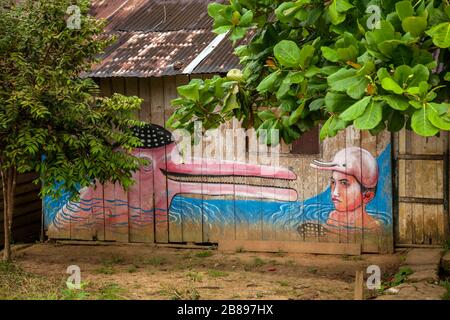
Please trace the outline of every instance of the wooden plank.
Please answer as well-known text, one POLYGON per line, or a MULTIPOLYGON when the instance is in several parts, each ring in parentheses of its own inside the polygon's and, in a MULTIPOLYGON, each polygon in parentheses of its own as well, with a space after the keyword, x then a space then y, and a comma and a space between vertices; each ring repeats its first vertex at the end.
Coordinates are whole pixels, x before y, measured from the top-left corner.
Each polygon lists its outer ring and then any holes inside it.
MULTIPOLYGON (((352 226, 347 231, 347 241, 350 243, 357 243, 362 244, 363 242, 364 233, 363 229, 365 220, 364 222, 363 212, 355 212, 347 209, 347 216, 348 222, 352 226), (357 228, 354 232, 352 228, 357 228)), ((351 126, 345 130, 346 136, 346 148, 356 147, 361 148, 362 144, 363 137, 362 132, 351 126)), ((373 152, 372 150, 376 151, 376 139, 372 139, 374 138, 365 136, 365 143, 364 148, 367 148, 369 152, 373 152)), ((365 172, 365 164, 361 163, 362 172, 365 172)), ((359 156, 362 157, 362 151, 360 151, 359 156)))
MULTIPOLYGON (((155 226, 155 199, 154 176, 154 168, 151 161, 147 166, 141 167, 139 174, 140 184, 139 182, 140 210, 140 228, 141 240, 144 242, 151 243, 155 242, 155 232, 154 234, 155 226)), ((147 158, 151 160, 152 151, 146 150, 140 150, 141 157, 147 158)))
POLYGON ((101 78, 100 81, 100 92, 101 96, 108 97, 112 96, 111 95, 112 89, 111 82, 111 78, 101 78))
POLYGON ((304 220, 304 201, 302 181, 301 177, 303 176, 304 169, 303 165, 304 161, 301 157, 292 157, 290 156, 288 157, 290 169, 297 175, 297 179, 289 181, 289 188, 295 190, 297 194, 297 198, 291 200, 293 201, 290 206, 290 214, 289 219, 293 222, 288 224, 289 230, 286 230, 289 236, 288 240, 292 240, 301 241, 303 240, 298 231, 298 228, 304 220))
MULTIPOLYGON (((170 209, 169 230, 169 242, 202 242, 202 220, 201 211, 198 217, 196 213, 192 215, 192 211, 187 208, 183 197, 191 197, 191 195, 181 193, 181 184, 172 182, 171 187, 170 193, 179 195, 179 197, 173 199, 172 201, 178 210, 175 212, 170 209)), ((166 122, 175 109, 171 107, 171 101, 177 97, 177 87, 188 83, 189 79, 188 75, 181 75, 164 79, 165 106, 166 122)))
MULTIPOLYGON (((388 154, 389 163, 386 168, 385 177, 387 181, 387 185, 382 188, 379 186, 380 180, 378 183, 377 192, 383 191, 387 196, 390 195, 390 199, 386 203, 386 209, 391 221, 390 225, 382 225, 378 239, 379 254, 394 253, 394 232, 396 220, 394 217, 394 193, 393 189, 394 187, 392 183, 394 173, 392 157, 392 145, 393 137, 391 133, 387 131, 383 131, 376 136, 376 157, 378 157, 385 152, 388 154)), ((377 204, 377 208, 378 218, 380 218, 381 212, 380 214, 379 204, 377 204)))
MULTIPOLYGON (((156 162, 152 162, 154 175, 154 185, 153 190, 155 190, 155 216, 154 220, 155 226, 155 242, 160 243, 168 243, 169 238, 168 221, 168 215, 169 211, 168 206, 168 198, 167 177, 161 177, 162 181, 157 181, 157 177, 156 172, 161 169, 156 166, 157 164, 156 162)), ((167 170, 167 162, 166 157, 161 159, 161 165, 162 169, 167 170)))
POLYGON ((105 218, 105 241, 111 241, 115 240, 113 223, 114 221, 115 210, 114 201, 114 184, 110 183, 104 183, 103 188, 104 199, 103 203, 105 218))
POLYGON ((93 236, 91 227, 89 227, 93 221, 92 212, 92 208, 89 208, 90 204, 88 204, 92 199, 92 188, 86 188, 82 197, 82 201, 87 204, 79 203, 75 204, 81 208, 80 210, 89 209, 89 214, 87 215, 81 214, 79 220, 73 221, 71 217, 71 222, 74 221, 70 225, 70 239, 79 240, 92 240, 93 236))
MULTIPOLYGON (((131 187, 128 192, 129 216, 129 242, 146 242, 146 230, 143 229, 143 222, 144 210, 141 203, 141 189, 145 190, 149 186, 145 186, 141 184, 142 169, 132 174, 134 175, 132 177, 135 182, 131 187)), ((138 151, 136 156, 141 157, 141 151, 138 151)), ((153 233, 153 230, 150 231, 153 233)))
POLYGON ((103 185, 99 184, 95 184, 96 188, 92 192, 92 201, 93 199, 92 208, 92 213, 94 221, 93 240, 97 240, 101 241, 105 240, 105 219, 104 202, 103 185))
POLYGON ((151 120, 151 94, 152 96, 150 79, 148 78, 139 78, 138 89, 139 87, 139 97, 143 99, 144 100, 142 103, 141 108, 139 112, 139 118, 141 121, 150 122, 151 120))
POLYGON ((413 216, 413 211, 412 204, 406 203, 399 203, 399 236, 398 234, 399 243, 404 244, 413 244, 413 231, 414 227, 412 218, 413 216))
POLYGON ((437 227, 435 239, 436 239, 436 244, 442 245, 445 241, 447 239, 446 234, 446 224, 448 221, 446 218, 447 213, 444 209, 444 206, 437 206, 436 209, 436 227, 437 227))
MULTIPOLYGON (((251 211, 252 221, 247 220, 248 213, 240 211, 238 216, 238 212, 236 208, 236 219, 241 218, 241 228, 243 229, 240 235, 238 231, 240 229, 236 226, 236 239, 251 240, 264 240, 263 227, 263 206, 268 197, 264 196, 261 179, 262 178, 247 178, 245 179, 249 196, 247 198, 252 206, 251 211), (248 233, 245 235, 245 224, 248 223, 248 233), (254 181, 254 186, 248 185, 250 181, 254 181), (251 196, 255 193, 255 197, 251 196)), ((261 155, 267 146, 264 142, 261 142, 262 136, 258 137, 256 132, 252 131, 248 133, 251 137, 248 141, 252 141, 251 152, 253 156, 257 156, 257 158, 253 158, 254 164, 261 165, 263 164, 263 160, 261 159, 261 155)), ((267 236, 270 237, 269 227, 267 229, 267 236)), ((258 175, 260 177, 262 173, 261 168, 258 175)))
MULTIPOLYGON (((155 242, 162 243, 168 243, 168 215, 167 192, 167 180, 165 176, 158 186, 163 186, 157 193, 154 187, 155 193, 155 216, 154 220, 155 226, 155 242)), ((164 113, 165 98, 164 97, 164 83, 162 78, 150 78, 151 90, 151 123, 162 126, 165 124, 164 113)), ((156 186, 156 171, 161 169, 156 167, 157 164, 153 163, 153 171, 155 175, 153 181, 156 186)), ((166 159, 164 158, 162 162, 162 167, 166 169, 166 159)))
POLYGON ((221 240, 218 244, 218 250, 223 251, 235 251, 238 249, 244 249, 245 251, 262 252, 278 252, 282 251, 292 253, 303 253, 326 254, 336 254, 357 255, 361 255, 361 245, 353 243, 318 243, 294 241, 273 241, 251 240, 221 240))
POLYGON ((164 87, 162 78, 150 78, 151 92, 151 123, 162 126, 164 126, 165 121, 164 120, 165 116, 164 115, 164 87))
POLYGON ((163 77, 164 93, 164 122, 166 122, 173 113, 176 110, 171 106, 171 101, 176 98, 177 98, 177 90, 176 77, 174 76, 170 76, 166 77, 163 77))
MULTIPOLYGON (((138 78, 130 77, 132 78, 125 78, 125 95, 128 96, 139 96, 140 92, 139 91, 139 85, 138 78)), ((135 119, 139 119, 140 115, 140 110, 135 110, 133 114, 135 118, 135 119)))
POLYGON ((356 270, 355 280, 354 299, 355 300, 363 300, 364 298, 364 271, 358 270, 357 272, 356 270))
POLYGON ((124 78, 112 78, 111 81, 112 95, 114 93, 125 94, 125 85, 124 78))

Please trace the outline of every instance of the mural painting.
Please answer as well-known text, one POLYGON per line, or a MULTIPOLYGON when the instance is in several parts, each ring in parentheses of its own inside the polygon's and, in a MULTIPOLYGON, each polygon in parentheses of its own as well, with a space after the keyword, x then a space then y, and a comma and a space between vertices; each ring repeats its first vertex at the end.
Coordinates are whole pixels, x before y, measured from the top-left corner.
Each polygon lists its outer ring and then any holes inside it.
POLYGON ((179 151, 169 132, 158 125, 148 125, 135 131, 145 146, 134 151, 135 155, 149 160, 150 164, 134 174, 136 183, 128 193, 116 185, 94 185, 80 190, 80 200, 76 202, 68 201, 68 193, 56 200, 45 198, 45 224, 50 238, 80 238, 112 240, 162 242, 215 242, 223 238, 240 238, 257 240, 283 239, 287 240, 341 242, 366 241, 376 243, 392 231, 392 216, 390 148, 389 143, 376 159, 369 151, 359 147, 347 147, 337 152, 331 161, 311 159, 306 165, 318 174, 327 175, 327 185, 314 196, 305 198, 295 185, 299 181, 306 180, 306 167, 279 166, 274 167, 242 162, 201 158, 189 163, 182 163, 173 157, 179 151))

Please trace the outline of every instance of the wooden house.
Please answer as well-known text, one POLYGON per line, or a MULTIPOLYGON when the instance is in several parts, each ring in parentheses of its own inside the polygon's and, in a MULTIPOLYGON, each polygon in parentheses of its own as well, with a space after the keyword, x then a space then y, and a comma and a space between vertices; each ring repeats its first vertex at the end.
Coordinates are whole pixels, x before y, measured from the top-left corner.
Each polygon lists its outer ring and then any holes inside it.
MULTIPOLYGON (((247 144, 246 161, 186 167, 171 162, 172 144, 136 150, 138 155, 148 157, 153 163, 135 174, 136 184, 127 193, 118 185, 106 185, 83 189, 80 202, 45 201, 45 227, 50 238, 59 239, 162 243, 217 243, 224 249, 244 248, 248 250, 359 254, 363 252, 392 252, 396 246, 440 246, 449 237, 448 182, 448 134, 426 139, 405 131, 393 135, 385 131, 376 136, 349 128, 334 138, 319 142, 318 129, 310 132, 291 145, 283 145, 279 152, 279 163, 271 173, 263 173, 264 167, 259 163, 250 161, 253 146, 247 144)), ((99 84, 103 95, 108 96, 116 92, 144 98, 139 118, 154 125, 148 127, 148 133, 165 136, 164 124, 173 111, 170 101, 177 96, 176 88, 194 78, 207 78, 240 66, 228 39, 211 33, 212 19, 207 16, 207 0, 159 1, 130 0, 96 1, 92 9, 93 15, 110 20, 106 32, 117 35, 118 41, 106 51, 101 61, 87 76, 94 78, 99 84)), ((221 128, 239 130, 239 123, 235 121, 221 128)))

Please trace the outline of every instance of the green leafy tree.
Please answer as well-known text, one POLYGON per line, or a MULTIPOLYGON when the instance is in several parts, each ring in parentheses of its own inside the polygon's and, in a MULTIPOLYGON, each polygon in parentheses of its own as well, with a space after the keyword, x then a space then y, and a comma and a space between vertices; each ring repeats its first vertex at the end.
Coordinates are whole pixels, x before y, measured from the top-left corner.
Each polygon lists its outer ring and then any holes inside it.
MULTIPOLYGON (((332 137, 350 125, 375 134, 386 129, 393 132, 406 128, 422 136, 435 136, 442 130, 450 130, 449 88, 450 6, 449 1, 422 0, 402 1, 299 0, 294 1, 252 0, 231 0, 228 4, 211 3, 208 8, 209 15, 214 18, 214 31, 218 33, 229 32, 234 42, 245 37, 250 39, 247 44, 235 47, 235 53, 240 59, 243 70, 232 70, 226 77, 203 81, 197 80, 178 88, 179 98, 173 101, 178 107, 168 123, 171 127, 192 130, 194 121, 203 121, 206 130, 234 117, 243 120, 244 127, 253 127, 259 129, 278 129, 283 140, 290 143, 315 126, 321 124, 321 139, 332 137)), ((267 143, 272 143, 268 134, 267 143)))
POLYGON ((75 1, 80 10, 80 28, 67 27, 67 19, 71 17, 65 12, 74 1, 58 0, 20 1, 0 1, 0 164, 3 192, 5 242, 4 259, 10 260, 11 229, 14 203, 14 195, 17 173, 38 172, 40 177, 34 182, 42 185, 41 196, 58 196, 62 188, 76 194, 80 186, 86 186, 95 181, 102 183, 109 181, 121 183, 127 189, 132 183, 132 174, 144 161, 131 155, 131 150, 140 145, 139 139, 133 136, 131 127, 142 125, 132 116, 142 103, 139 98, 114 95, 110 98, 100 98, 98 86, 91 79, 79 78, 82 72, 89 69, 95 58, 114 40, 100 37, 105 23, 88 16, 90 1, 75 1))

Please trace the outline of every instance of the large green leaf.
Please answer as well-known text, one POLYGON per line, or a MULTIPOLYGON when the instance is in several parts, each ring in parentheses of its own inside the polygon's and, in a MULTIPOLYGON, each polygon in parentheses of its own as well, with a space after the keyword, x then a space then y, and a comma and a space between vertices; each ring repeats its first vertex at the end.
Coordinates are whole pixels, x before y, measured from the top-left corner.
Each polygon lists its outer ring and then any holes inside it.
POLYGON ((297 3, 287 1, 280 4, 275 11, 276 17, 277 15, 278 20, 284 23, 288 23, 292 21, 295 17, 296 12, 302 8, 296 4, 297 3))
POLYGON ((446 48, 450 47, 450 22, 444 22, 433 27, 425 33, 432 37, 433 43, 437 46, 441 48, 446 48))
POLYGON ((414 15, 414 11, 411 1, 405 0, 407 1, 401 1, 396 3, 395 5, 396 11, 400 19, 403 20, 406 18, 414 15))
POLYGON ((338 113, 342 112, 355 103, 355 100, 352 99, 346 94, 329 91, 326 95, 325 98, 325 105, 327 110, 332 113, 338 113))
POLYGON ((409 32, 412 35, 416 37, 419 36, 426 30, 427 26, 427 19, 424 17, 408 17, 402 20, 402 27, 405 32, 409 32))
POLYGON ((307 68, 309 64, 309 62, 314 55, 315 50, 314 46, 310 45, 306 45, 302 47, 300 51, 299 64, 303 70, 304 69, 307 68))
POLYGON ((408 85, 412 87, 414 86, 418 86, 423 82, 427 82, 429 78, 430 73, 428 68, 421 64, 417 64, 419 65, 415 65, 412 69, 412 71, 414 75, 408 85))
POLYGON ((253 12, 250 10, 248 10, 242 15, 240 19, 239 26, 244 27, 249 27, 251 24, 253 20, 253 12))
POLYGON ((322 46, 324 47, 321 47, 322 54, 326 60, 333 62, 338 62, 339 60, 339 56, 336 50, 333 49, 328 47, 322 46))
POLYGON ((354 99, 359 99, 364 96, 367 88, 370 82, 366 77, 360 76, 357 81, 354 84, 350 85, 346 91, 347 94, 354 99))
POLYGON ((396 94, 401 94, 405 91, 391 78, 389 77, 385 77, 381 82, 383 89, 393 92, 396 94))
POLYGON ((281 74, 281 73, 278 69, 277 71, 270 74, 264 78, 258 86, 257 89, 260 93, 266 92, 270 90, 274 87, 275 83, 279 78, 281 74))
POLYGON ((361 117, 357 118, 354 122, 355 128, 362 130, 369 130, 374 128, 381 122, 382 118, 382 109, 385 102, 376 101, 372 100, 366 108, 364 112, 361 117))
MULTIPOLYGON (((331 89, 337 91, 344 91, 348 92, 349 88, 355 85, 361 85, 365 78, 363 75, 359 75, 355 69, 347 69, 343 68, 338 71, 327 78, 327 81, 331 89)), ((367 81, 364 88, 364 90, 367 85, 367 81)))
POLYGON ((339 117, 333 115, 328 119, 322 127, 320 133, 320 139, 323 140, 327 137, 332 137, 336 136, 337 132, 346 128, 348 124, 348 122, 338 118, 339 117))
POLYGON ((186 98, 194 101, 198 101, 199 99, 199 89, 200 83, 197 78, 196 80, 192 80, 189 84, 177 87, 178 94, 186 98))
POLYGON ((439 105, 432 103, 428 105, 428 109, 429 109, 427 113, 428 120, 436 127, 443 130, 449 131, 450 129, 450 118, 446 113, 442 115, 440 113, 439 109, 439 105))
POLYGON ((300 118, 303 112, 305 105, 305 103, 303 103, 290 115, 289 120, 289 122, 288 122, 290 126, 295 124, 300 118))
POLYGON ((258 112, 258 116, 261 120, 266 121, 266 120, 275 119, 276 117, 274 113, 270 110, 266 110, 258 112))
POLYGON ((401 113, 394 110, 392 110, 387 119, 388 120, 388 124, 387 129, 391 132, 397 132, 401 130, 404 126, 405 120, 405 116, 401 113))
POLYGON ((354 7, 352 4, 351 4, 346 0, 332 0, 332 2, 329 7, 328 10, 331 22, 335 25, 337 25, 341 23, 345 20, 347 11, 354 7))
POLYGON ((427 137, 436 135, 439 131, 439 129, 434 126, 430 121, 428 118, 428 114, 430 110, 431 109, 424 106, 418 110, 416 110, 412 116, 411 121, 411 126, 414 131, 415 132, 420 135, 423 136, 427 137))
POLYGON ((214 18, 215 18, 220 15, 223 10, 227 7, 226 5, 214 2, 208 5, 207 9, 208 15, 214 18))
POLYGON ((382 96, 382 98, 392 109, 403 111, 409 108, 408 100, 402 96, 396 95, 388 95, 386 96, 382 96))
POLYGON ((340 118, 346 121, 351 121, 356 119, 362 115, 366 109, 367 105, 368 105, 372 98, 372 97, 368 96, 357 102, 351 106, 346 110, 339 116, 340 118))
POLYGON ((282 66, 290 68, 294 68, 299 66, 301 59, 301 51, 295 42, 290 40, 283 40, 275 45, 274 49, 274 53, 275 57, 282 66))

